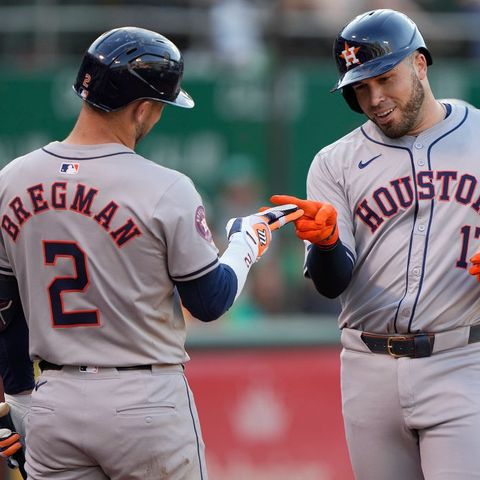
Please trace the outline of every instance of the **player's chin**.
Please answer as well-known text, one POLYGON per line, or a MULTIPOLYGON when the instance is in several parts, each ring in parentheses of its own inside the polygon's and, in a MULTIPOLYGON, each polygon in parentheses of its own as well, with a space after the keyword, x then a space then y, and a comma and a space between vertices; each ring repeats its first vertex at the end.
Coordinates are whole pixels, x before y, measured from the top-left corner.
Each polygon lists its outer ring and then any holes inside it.
POLYGON ((405 135, 405 131, 401 129, 397 128, 397 126, 395 125, 383 125, 378 127, 383 131, 384 135, 392 139, 395 139, 403 137, 405 135))
POLYGON ((378 122, 374 117, 372 120, 385 135, 390 138, 399 138, 403 136, 407 133, 401 121, 396 121, 393 117, 387 121, 378 122))

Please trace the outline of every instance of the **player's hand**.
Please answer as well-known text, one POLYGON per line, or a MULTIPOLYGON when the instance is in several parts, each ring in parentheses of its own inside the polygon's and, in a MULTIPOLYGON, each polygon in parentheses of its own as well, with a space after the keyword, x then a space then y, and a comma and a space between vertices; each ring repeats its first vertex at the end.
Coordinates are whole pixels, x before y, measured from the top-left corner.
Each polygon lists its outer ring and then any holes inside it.
POLYGON ((337 213, 335 208, 329 203, 307 200, 303 200, 296 197, 285 195, 273 195, 270 199, 273 204, 283 204, 287 203, 297 205, 305 214, 295 221, 296 235, 302 240, 306 240, 323 248, 329 248, 334 246, 338 240, 337 213))
POLYGON ((13 423, 10 413, 10 407, 8 403, 4 402, 0 402, 0 457, 6 458, 8 467, 14 469, 18 468, 22 477, 26 479, 27 475, 25 471, 25 458, 22 447, 23 438, 19 433, 15 432, 16 428, 13 423))
POLYGON ((480 283, 480 251, 476 253, 470 258, 470 263, 471 261, 472 265, 469 270, 469 272, 472 276, 476 276, 478 282, 479 281, 480 283))
MULTIPOLYGON (((18 433, 14 432, 9 429, 5 428, 0 428, 0 457, 10 459, 9 457, 15 453, 22 448, 20 440, 20 436, 18 433)), ((12 469, 17 467, 19 465, 9 461, 9 465, 12 469)))
POLYGON ((304 212, 301 208, 294 204, 280 204, 279 206, 273 207, 262 207, 260 210, 261 216, 265 218, 272 232, 291 222, 293 222, 303 216, 304 212))
POLYGON ((241 236, 251 251, 253 263, 257 261, 265 252, 268 248, 271 240, 271 232, 278 229, 284 225, 297 219, 303 215, 303 210, 292 204, 288 204, 264 209, 260 212, 244 217, 231 218, 228 222, 226 228, 228 238, 230 241, 235 234, 241 236))
POLYGON ((260 215, 253 214, 245 217, 239 217, 230 219, 227 223, 226 227, 227 237, 229 241, 231 241, 238 237, 248 246, 251 254, 251 263, 255 263, 263 254, 268 249, 271 239, 271 230, 265 218, 260 215))

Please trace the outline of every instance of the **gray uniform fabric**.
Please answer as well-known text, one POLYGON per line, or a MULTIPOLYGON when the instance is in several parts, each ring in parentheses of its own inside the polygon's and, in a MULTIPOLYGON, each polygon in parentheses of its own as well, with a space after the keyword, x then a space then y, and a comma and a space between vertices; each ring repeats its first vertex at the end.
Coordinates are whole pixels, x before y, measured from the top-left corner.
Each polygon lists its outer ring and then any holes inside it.
POLYGON ((416 137, 388 138, 370 121, 319 152, 312 163, 307 180, 308 199, 331 202, 337 208, 340 239, 347 248, 354 264, 352 280, 340 297, 342 308, 338 323, 342 331, 342 398, 348 445, 357 480, 480 479, 480 456, 470 454, 477 450, 480 425, 480 377, 478 344, 468 345, 470 326, 480 323, 480 298, 478 281, 468 274, 469 259, 480 245, 480 150, 478 140, 480 114, 478 110, 453 105, 451 115, 416 137), (437 332, 432 356, 425 358, 400 358, 371 352, 362 340, 361 332, 396 335, 420 332, 437 332))
POLYGON ((353 254, 355 265, 352 280, 341 298, 342 308, 338 326, 382 333, 447 330, 480 321, 480 298, 475 280, 467 274, 468 260, 480 244, 474 233, 480 210, 480 155, 478 144, 473 141, 480 124, 480 111, 453 106, 452 114, 443 121, 416 137, 406 137, 396 140, 385 137, 373 123, 369 122, 320 152, 313 161, 308 177, 307 198, 328 201, 337 208, 340 240, 353 254), (465 235, 469 226, 470 236, 465 235))
POLYGON ((38 383, 40 387, 34 392, 32 407, 28 422, 27 449, 27 472, 31 479, 74 480, 207 480, 204 456, 204 449, 198 417, 192 395, 180 366, 159 366, 150 371, 118 371, 113 368, 100 368, 95 371, 85 372, 76 367, 66 367, 61 371, 45 371, 40 377, 38 383))
POLYGON ((80 147, 54 143, 8 164, 0 174, 0 203, 2 215, 6 215, 20 228, 15 242, 2 228, 2 243, 0 247, 0 269, 11 268, 18 280, 20 293, 31 335, 31 355, 57 364, 115 366, 146 364, 179 364, 188 359, 184 349, 185 323, 176 301, 172 279, 191 280, 215 268, 218 261, 218 249, 197 232, 195 214, 202 205, 200 197, 187 177, 142 158, 127 148, 119 145, 80 147), (80 292, 83 278, 70 284, 57 282, 60 293, 49 295, 49 287, 56 278, 81 276, 74 258, 83 263, 80 251, 84 253, 86 284, 80 292), (53 250, 52 259, 46 260, 46 242, 72 243, 74 247, 66 252, 53 250), (20 218, 29 217, 21 223, 10 206, 15 199, 22 204, 20 218), (59 171, 65 164, 78 163, 78 171, 74 174, 59 171), (131 228, 124 235, 132 237, 122 243, 121 233, 116 239, 112 235, 126 225, 131 228), (60 298, 63 314, 52 313, 51 303, 60 298), (68 316, 68 312, 85 312, 84 316, 68 316))
MULTIPOLYGON (((50 399, 59 397, 57 406, 46 403, 41 388, 33 393, 30 424, 39 422, 37 415, 45 417, 45 409, 52 410, 48 416, 57 435, 50 438, 40 429, 28 428, 30 472, 31 478, 54 478, 70 480, 97 477, 79 474, 53 476, 56 463, 48 463, 42 455, 41 438, 48 440, 51 450, 56 452, 67 434, 78 439, 74 424, 69 422, 66 410, 77 410, 93 418, 96 401, 112 407, 108 390, 111 380, 103 382, 102 367, 149 365, 183 365, 189 358, 184 347, 186 327, 173 281, 194 279, 214 269, 218 263, 218 252, 206 223, 204 206, 191 181, 181 173, 159 166, 120 144, 77 146, 54 142, 9 163, 0 173, 0 213, 2 217, 0 244, 0 273, 16 275, 30 333, 30 354, 33 359, 42 359, 55 364, 91 367, 77 375, 63 370, 54 375, 46 371, 50 399), (87 402, 73 392, 82 390, 81 384, 99 398, 87 402), (99 382, 84 382, 95 377, 99 382)), ((172 433, 171 441, 179 451, 184 448, 186 436, 195 448, 187 456, 189 466, 182 477, 181 471, 164 472, 164 479, 205 479, 202 441, 193 400, 182 372, 166 376, 143 372, 156 392, 169 378, 178 385, 169 398, 178 416, 187 416, 175 432, 168 426, 173 418, 158 412, 152 413, 151 440, 158 434, 160 448, 172 448, 163 443, 162 429, 168 427, 172 433)), ((111 424, 89 422, 88 436, 103 438, 106 446, 115 440, 129 446, 121 474, 113 470, 110 479, 160 478, 154 468, 149 476, 144 473, 124 477, 126 469, 138 457, 146 442, 136 442, 143 432, 127 430, 123 416, 107 416, 111 424)), ((128 386, 138 372, 126 371, 115 377, 119 385, 114 387, 119 404, 144 406, 154 401, 142 387, 137 391, 128 386)), ((78 457, 69 457, 72 464, 84 465, 88 456, 84 443, 76 445, 78 457)))

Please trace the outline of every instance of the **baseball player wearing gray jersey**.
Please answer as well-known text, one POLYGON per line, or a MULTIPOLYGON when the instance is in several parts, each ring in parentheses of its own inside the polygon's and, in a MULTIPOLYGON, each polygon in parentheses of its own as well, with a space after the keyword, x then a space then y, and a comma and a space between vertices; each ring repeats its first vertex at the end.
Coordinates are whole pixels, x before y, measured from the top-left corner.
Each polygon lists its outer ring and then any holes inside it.
MULTIPOLYGON (((443 104, 434 98, 427 78, 427 67, 433 62, 417 26, 402 13, 390 10, 371 11, 357 17, 344 27, 333 45, 340 76, 334 90, 340 90, 352 110, 366 114, 368 122, 317 153, 307 176, 307 201, 283 195, 271 197, 274 204, 289 201, 304 209, 304 216, 295 222, 297 236, 306 241, 306 272, 320 293, 329 297, 341 296, 341 388, 347 442, 355 476, 358 480, 467 480, 480 478, 480 294, 475 278, 469 275, 470 258, 480 244, 480 111, 460 105, 443 104)), ((480 276, 480 254, 471 258, 470 274, 480 276)))
POLYGON ((157 124, 166 103, 191 109, 194 100, 180 87, 184 60, 175 45, 160 34, 131 26, 108 31, 93 42, 85 55, 73 90, 84 100, 75 128, 63 142, 54 142, 11 162, 0 173, 0 270, 5 281, 18 282, 19 301, 3 287, 0 291, 5 316, 12 315, 20 300, 28 324, 30 357, 39 361, 41 372, 34 389, 27 424, 27 470, 29 479, 88 480, 207 480, 202 437, 196 407, 182 367, 189 358, 184 347, 186 330, 180 302, 197 318, 207 321, 220 317, 240 294, 250 268, 269 246, 271 231, 304 213, 294 205, 284 206, 227 222, 228 245, 220 259, 209 229, 202 200, 190 180, 181 173, 155 164, 135 153, 135 144, 157 124))

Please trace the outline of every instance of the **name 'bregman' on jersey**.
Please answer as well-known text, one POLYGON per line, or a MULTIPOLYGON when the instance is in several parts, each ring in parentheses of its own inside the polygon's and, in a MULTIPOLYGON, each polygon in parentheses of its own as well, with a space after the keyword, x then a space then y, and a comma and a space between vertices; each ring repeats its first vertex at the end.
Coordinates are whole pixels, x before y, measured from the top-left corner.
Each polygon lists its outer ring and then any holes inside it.
POLYGON ((339 320, 339 325, 366 331, 384 333, 446 330, 480 322, 480 297, 476 280, 467 274, 468 260, 480 245, 480 111, 452 104, 452 111, 446 119, 416 137, 408 136, 397 139, 387 138, 374 123, 370 121, 319 152, 311 165, 307 182, 308 198, 332 203, 337 208, 340 237, 355 263, 351 282, 340 298, 343 307, 339 320), (442 305, 435 305, 434 298, 443 298, 442 305))
POLYGON ((218 265, 218 252, 206 223, 203 204, 190 179, 178 172, 158 165, 138 155, 132 150, 117 144, 78 146, 55 142, 15 160, 0 171, 0 273, 16 276, 25 313, 30 329, 30 352, 33 357, 60 364, 111 366, 151 364, 179 364, 188 360, 184 345, 186 334, 185 323, 175 289, 175 280, 191 280, 207 273, 218 265))

